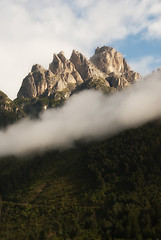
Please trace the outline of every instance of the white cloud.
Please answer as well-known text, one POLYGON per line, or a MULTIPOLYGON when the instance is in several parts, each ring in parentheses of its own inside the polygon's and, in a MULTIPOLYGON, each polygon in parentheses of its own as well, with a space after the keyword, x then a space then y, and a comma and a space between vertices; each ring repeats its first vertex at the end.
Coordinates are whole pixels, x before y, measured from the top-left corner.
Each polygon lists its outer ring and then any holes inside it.
POLYGON ((151 67, 152 62, 153 64, 154 58, 151 56, 147 56, 139 59, 137 59, 134 61, 129 62, 130 67, 135 71, 140 73, 140 74, 144 76, 150 73, 153 69, 151 67))
POLYGON ((147 36, 150 38, 154 39, 158 38, 159 40, 161 37, 161 18, 159 18, 155 20, 149 25, 148 30, 147 36))
POLYGON ((160 15, 161 11, 161 4, 160 0, 158 1, 156 1, 154 5, 152 5, 149 12, 151 13, 149 14, 157 15, 155 14, 160 15))
POLYGON ((152 56, 145 56, 147 57, 142 57, 129 62, 130 67, 135 71, 140 73, 143 76, 145 76, 149 74, 150 74, 154 69, 155 71, 154 66, 159 66, 157 67, 161 66, 161 58, 159 59, 160 58, 155 58, 152 56))
POLYGON ((22 75, 24 78, 33 63, 37 62, 47 67, 52 58, 52 53, 64 50, 68 57, 73 49, 77 49, 88 56, 91 54, 91 50, 99 45, 107 44, 117 39, 123 39, 130 34, 136 34, 143 30, 147 31, 146 38, 152 36, 157 38, 161 37, 160 26, 160 4, 158 0, 129 0, 78 0, 74 1, 56 0, 1 0, 0 5, 0 30, 1 34, 0 43, 1 53, 0 57, 1 73, 0 89, 6 92, 10 97, 14 98, 22 81, 22 75))
POLYGON ((86 8, 90 6, 91 6, 91 5, 96 3, 96 0, 75 0, 73 3, 72 0, 71 1, 71 3, 75 5, 77 8, 82 9, 86 8))
POLYGON ((160 92, 161 86, 161 71, 153 74, 152 75, 129 88, 111 95, 112 96, 103 95, 100 91, 87 90, 78 94, 73 95, 62 108, 53 109, 49 110, 42 114, 40 119, 36 120, 30 120, 26 119, 10 126, 4 131, 0 131, 0 156, 10 155, 28 154, 34 151, 41 152, 50 149, 60 149, 73 146, 74 142, 77 140, 84 140, 86 141, 108 137, 125 129, 137 127, 149 121, 151 121, 161 117, 161 107, 160 109, 161 96, 160 92))

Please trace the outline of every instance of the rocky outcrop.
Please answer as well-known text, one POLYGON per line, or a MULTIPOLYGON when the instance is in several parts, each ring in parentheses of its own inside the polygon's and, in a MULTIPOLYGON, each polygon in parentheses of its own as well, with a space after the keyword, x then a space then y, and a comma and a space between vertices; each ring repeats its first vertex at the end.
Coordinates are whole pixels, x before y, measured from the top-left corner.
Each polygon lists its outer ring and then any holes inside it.
POLYGON ((72 54, 70 58, 70 60, 74 65, 76 69, 79 73, 84 81, 88 80, 93 77, 96 78, 104 78, 107 76, 102 72, 90 61, 82 54, 77 51, 73 50, 72 54))
POLYGON ((71 61, 66 59, 62 51, 58 54, 54 54, 53 60, 50 64, 49 66, 49 70, 44 69, 42 66, 37 64, 33 66, 30 73, 26 76, 18 93, 17 97, 20 98, 30 98, 42 96, 42 95, 47 96, 53 95, 53 96, 56 100, 65 99, 69 97, 71 93, 76 87, 82 83, 83 83, 83 81, 80 75, 75 68, 75 67, 71 61))
POLYGON ((73 50, 70 60, 74 65, 77 71, 78 71, 82 78, 84 82, 77 88, 78 91, 84 89, 88 89, 95 88, 93 89, 104 91, 102 92, 106 93, 110 91, 110 85, 108 81, 106 79, 107 75, 99 70, 95 65, 82 54, 77 51, 73 50))
POLYGON ((25 77, 22 83, 22 85, 18 93, 17 97, 20 98, 30 98, 37 97, 45 93, 45 90, 48 96, 55 90, 59 90, 59 84, 58 84, 61 79, 57 76, 55 75, 49 70, 44 69, 41 65, 40 65, 37 64, 33 66, 30 73, 25 77))
POLYGON ((69 85, 73 85, 73 89, 74 88, 78 85, 82 83, 83 83, 83 81, 80 75, 76 69, 74 65, 70 60, 66 59, 63 52, 58 53, 60 54, 54 54, 53 60, 51 64, 50 62, 49 69, 50 71, 56 75, 59 76, 60 80, 58 83, 58 90, 61 91, 66 88, 68 88, 69 85))
POLYGON ((0 129, 7 126, 8 125, 23 117, 24 117, 25 114, 24 113, 18 105, 14 103, 11 99, 9 99, 7 95, 1 91, 0 92, 0 129))
POLYGON ((90 59, 97 67, 99 69, 103 72, 107 74, 113 73, 117 74, 122 73, 128 71, 130 71, 130 68, 127 63, 125 59, 123 59, 122 55, 113 48, 105 46, 100 48, 98 47, 95 51, 95 53, 90 59))
POLYGON ((123 88, 128 86, 140 78, 141 76, 137 73, 131 70, 127 63, 125 58, 122 57, 121 53, 117 52, 114 48, 105 46, 100 48, 98 47, 95 51, 95 53, 90 59, 100 71, 104 72, 107 76, 106 78, 109 83, 111 87, 118 88, 123 88))
POLYGON ((19 114, 19 110, 20 110, 16 104, 14 104, 12 100, 9 98, 8 97, 4 92, 0 91, 0 112, 4 110, 9 112, 13 112, 19 114))
POLYGON ((110 87, 113 87, 117 89, 122 89, 127 87, 134 83, 136 81, 140 79, 141 78, 140 74, 137 73, 133 71, 128 71, 130 72, 126 72, 118 74, 113 73, 109 74, 110 75, 106 78, 110 85, 110 87))
POLYGON ((55 99, 59 100, 62 98, 68 98, 73 90, 79 85, 84 82, 83 81, 80 75, 75 68, 75 67, 71 61, 66 59, 62 51, 58 54, 54 54, 53 60, 50 64, 49 66, 49 70, 44 69, 42 66, 37 64, 32 67, 31 71, 28 75, 23 81, 22 85, 19 92, 18 93, 18 98, 24 97, 25 98, 29 98, 38 97, 42 95, 47 96, 53 95, 55 99))
POLYGON ((112 89, 119 89, 124 88, 128 86, 140 78, 139 74, 131 70, 126 61, 122 56, 121 53, 117 52, 114 48, 104 46, 95 50, 95 54, 88 60, 84 55, 74 49, 69 60, 65 57, 63 51, 58 54, 54 54, 52 62, 49 65, 49 70, 44 69, 42 66, 37 64, 33 66, 30 73, 26 76, 18 93, 18 98, 35 98, 41 96, 49 96, 56 100, 67 99, 72 93, 81 89, 90 88, 94 88, 102 91, 106 93, 114 90, 112 89))

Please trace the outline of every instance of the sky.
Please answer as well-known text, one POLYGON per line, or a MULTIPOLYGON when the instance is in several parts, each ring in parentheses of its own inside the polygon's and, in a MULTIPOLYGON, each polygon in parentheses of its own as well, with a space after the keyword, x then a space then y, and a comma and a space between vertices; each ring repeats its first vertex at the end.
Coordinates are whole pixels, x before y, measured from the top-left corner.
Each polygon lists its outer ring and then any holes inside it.
POLYGON ((122 53, 133 70, 137 71, 144 76, 161 66, 161 0, 91 0, 12 0, 0 0, 0 66, 1 71, 0 82, 0 90, 5 92, 11 99, 15 99, 23 79, 30 71, 33 64, 38 63, 47 69, 52 59, 54 54, 63 50, 68 59, 73 49, 80 51, 88 58, 94 54, 94 50, 99 46, 105 45, 114 47, 117 50, 122 53))

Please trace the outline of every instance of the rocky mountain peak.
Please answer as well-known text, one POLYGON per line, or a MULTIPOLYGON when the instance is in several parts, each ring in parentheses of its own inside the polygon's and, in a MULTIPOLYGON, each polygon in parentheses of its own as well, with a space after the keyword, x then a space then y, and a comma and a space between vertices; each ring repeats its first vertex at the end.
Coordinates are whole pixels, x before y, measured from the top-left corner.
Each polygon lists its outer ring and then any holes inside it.
POLYGON ((123 58, 122 54, 115 50, 113 47, 103 46, 104 47, 99 47, 95 50, 95 54, 90 58, 90 60, 98 69, 106 74, 107 74, 107 78, 106 78, 110 84, 111 87, 118 88, 123 88, 129 85, 141 77, 139 74, 131 70, 131 69, 127 63, 125 58, 123 58))
POLYGON ((62 51, 57 54, 54 54, 52 62, 49 65, 49 70, 45 69, 40 65, 36 64, 32 66, 31 71, 24 79, 21 87, 18 93, 18 98, 33 98, 41 96, 48 96, 52 95, 53 98, 57 100, 69 98, 73 91, 77 91, 81 89, 88 88, 94 88, 102 91, 107 93, 113 91, 114 89, 118 89, 123 88, 129 85, 138 79, 140 76, 139 74, 131 70, 127 63, 125 58, 122 57, 121 53, 117 52, 113 47, 103 46, 104 47, 99 47, 95 50, 95 54, 89 59, 88 59, 81 53, 73 49, 70 59, 67 59, 62 51))
POLYGON ((32 66, 31 71, 24 79, 22 83, 22 85, 18 93, 17 97, 20 98, 30 98, 37 97, 43 94, 44 94, 45 91, 52 88, 56 86, 59 80, 59 78, 53 74, 50 70, 47 70, 40 65, 38 64, 36 64, 32 66))
POLYGON ((114 51, 116 51, 113 47, 105 46, 101 47, 97 47, 95 51, 95 54, 100 54, 105 51, 109 52, 114 51))
POLYGON ((63 51, 59 52, 57 56, 61 59, 61 61, 65 63, 67 60, 63 51))
POLYGON ((74 65, 77 70, 80 74, 83 80, 85 81, 91 78, 91 77, 104 78, 105 76, 103 72, 102 72, 89 60, 81 53, 77 51, 73 50, 70 60, 74 65))
POLYGON ((44 69, 41 65, 37 64, 36 64, 32 66, 31 71, 32 72, 44 70, 44 69))
POLYGON ((60 54, 54 54, 53 59, 53 60, 49 65, 49 70, 61 78, 62 82, 62 88, 66 88, 69 83, 78 85, 83 82, 83 81, 80 75, 76 69, 73 63, 65 57, 63 52, 58 53, 60 54))
POLYGON ((117 51, 112 47, 111 47, 104 46, 100 48, 98 47, 95 51, 95 53, 90 59, 98 68, 99 69, 105 73, 108 74, 112 72, 113 72, 116 74, 122 73, 126 71, 130 71, 130 67, 128 65, 126 61, 122 56, 122 54, 117 51))

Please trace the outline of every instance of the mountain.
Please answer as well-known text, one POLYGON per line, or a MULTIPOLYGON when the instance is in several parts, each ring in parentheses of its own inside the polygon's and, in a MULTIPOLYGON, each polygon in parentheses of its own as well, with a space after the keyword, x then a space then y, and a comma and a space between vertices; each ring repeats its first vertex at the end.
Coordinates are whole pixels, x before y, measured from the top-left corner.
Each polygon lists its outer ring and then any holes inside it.
POLYGON ((58 100, 67 99, 72 93, 81 89, 90 88, 94 88, 102 91, 107 93, 117 89, 123 88, 128 86, 140 78, 141 76, 137 73, 131 70, 127 63, 125 59, 123 59, 122 55, 113 48, 105 46, 101 48, 97 48, 94 55, 89 60, 82 54, 77 51, 73 50, 73 51, 69 60, 65 57, 63 51, 58 54, 54 54, 53 60, 49 65, 49 70, 44 69, 44 68, 37 64, 33 66, 30 73, 24 79, 21 87, 18 93, 17 98, 33 98, 43 96, 51 96, 53 99, 58 100))
POLYGON ((121 54, 111 47, 104 46, 96 49, 95 53, 89 60, 80 52, 73 50, 70 59, 67 59, 62 52, 53 55, 53 60, 49 65, 49 69, 44 69, 41 65, 37 64, 33 65, 29 74, 24 78, 16 99, 14 101, 25 114, 36 118, 42 110, 60 105, 73 94, 85 89, 95 89, 101 91, 106 94, 111 93, 129 86, 142 77, 139 74, 131 70, 126 61, 121 54))
POLYGON ((56 76, 50 71, 45 69, 41 66, 37 64, 33 66, 30 73, 25 78, 23 81, 22 85, 17 95, 19 99, 20 98, 33 98, 41 95, 49 91, 50 91, 51 88, 55 88, 56 89, 57 84, 59 81, 60 80, 58 76, 56 76))
MULTIPOLYGON (((125 131, 108 139, 87 143, 76 141, 75 148, 65 151, 48 151, 43 154, 17 157, 12 156, 0 158, 0 240, 7 240, 89 240, 152 240, 161 239, 161 126, 160 121, 153 121, 138 128, 125 131)), ((89 60, 79 52, 74 50, 69 60, 65 58, 63 52, 54 55, 48 71, 38 64, 33 66, 30 73, 24 79, 17 98, 13 102, 4 93, 0 91, 0 126, 4 127, 26 116, 39 117, 39 113, 51 107, 60 107, 63 102, 73 94, 84 89, 95 88, 107 94, 128 87, 140 78, 139 74, 132 71, 121 54, 111 47, 96 48, 95 54, 89 60)))
POLYGON ((90 62, 91 60, 99 70, 105 73, 107 78, 106 78, 109 83, 111 87, 119 88, 123 88, 128 86, 133 83, 141 77, 139 74, 131 70, 127 63, 125 58, 122 57, 121 53, 117 52, 114 48, 105 46, 100 48, 99 47, 95 50, 95 54, 90 58, 90 62))
POLYGON ((9 99, 7 95, 1 91, 0 92, 0 128, 3 127, 5 127, 10 124, 23 117, 24 117, 24 112, 20 109, 18 105, 14 103, 11 99, 9 99))

